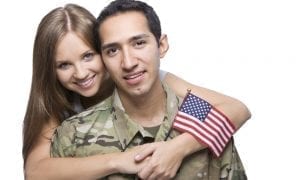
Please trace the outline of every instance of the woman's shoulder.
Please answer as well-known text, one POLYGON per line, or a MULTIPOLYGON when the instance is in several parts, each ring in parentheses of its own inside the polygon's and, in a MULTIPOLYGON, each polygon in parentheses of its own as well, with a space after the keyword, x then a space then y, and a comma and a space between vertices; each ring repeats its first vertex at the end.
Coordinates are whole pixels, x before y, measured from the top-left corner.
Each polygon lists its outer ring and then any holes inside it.
POLYGON ((163 81, 165 79, 166 75, 168 72, 161 69, 159 71, 159 76, 161 81, 163 81))

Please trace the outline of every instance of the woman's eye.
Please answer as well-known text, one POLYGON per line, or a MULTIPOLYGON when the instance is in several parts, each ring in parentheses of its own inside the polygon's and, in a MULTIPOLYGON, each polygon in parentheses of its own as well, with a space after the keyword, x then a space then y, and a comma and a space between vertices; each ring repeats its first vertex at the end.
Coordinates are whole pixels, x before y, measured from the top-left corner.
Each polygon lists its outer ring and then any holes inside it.
POLYGON ((87 60, 92 60, 94 56, 94 53, 90 52, 85 54, 84 53, 83 59, 89 61, 87 60))
POLYGON ((65 70, 67 69, 71 66, 70 65, 69 63, 61 63, 57 66, 59 70, 60 69, 65 70))

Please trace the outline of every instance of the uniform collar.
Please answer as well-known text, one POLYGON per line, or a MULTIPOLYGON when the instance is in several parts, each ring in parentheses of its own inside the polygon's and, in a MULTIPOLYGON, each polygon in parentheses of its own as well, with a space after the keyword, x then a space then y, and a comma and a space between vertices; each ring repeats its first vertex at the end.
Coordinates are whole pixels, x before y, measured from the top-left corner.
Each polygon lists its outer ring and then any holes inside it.
MULTIPOLYGON (((120 98, 116 88, 112 96, 113 116, 113 122, 115 131, 122 146, 122 148, 124 151, 139 131, 143 137, 152 137, 152 135, 146 131, 145 131, 143 127, 134 121, 127 115, 123 106, 120 99, 120 98)), ((174 93, 166 84, 162 83, 166 95, 167 101, 166 107, 167 106, 164 118, 160 127, 155 138, 155 141, 161 141, 165 140, 169 133, 173 121, 175 116, 178 109, 179 99, 174 93)))

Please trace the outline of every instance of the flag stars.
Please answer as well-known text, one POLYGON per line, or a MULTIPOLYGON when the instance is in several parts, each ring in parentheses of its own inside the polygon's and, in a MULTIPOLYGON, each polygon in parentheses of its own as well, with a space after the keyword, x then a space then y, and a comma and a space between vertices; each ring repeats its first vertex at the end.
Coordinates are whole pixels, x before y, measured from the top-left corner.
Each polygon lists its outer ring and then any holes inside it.
POLYGON ((183 102, 182 107, 181 107, 184 112, 198 118, 199 120, 204 121, 207 116, 207 115, 210 111, 212 107, 209 103, 196 96, 189 94, 185 101, 183 102))

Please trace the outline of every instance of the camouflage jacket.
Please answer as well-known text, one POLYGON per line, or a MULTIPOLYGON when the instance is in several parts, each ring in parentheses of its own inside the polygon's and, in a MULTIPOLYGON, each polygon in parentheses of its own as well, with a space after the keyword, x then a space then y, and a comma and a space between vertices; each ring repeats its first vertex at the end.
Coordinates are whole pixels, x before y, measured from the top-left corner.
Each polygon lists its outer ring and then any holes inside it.
MULTIPOLYGON (((87 110, 64 121, 62 125, 58 127, 53 137, 51 147, 51 157, 82 157, 92 155, 126 151, 128 149, 141 143, 145 137, 150 137, 157 141, 169 140, 180 134, 174 130, 171 130, 172 123, 181 101, 168 87, 164 85, 167 97, 167 111, 155 137, 134 121, 125 113, 119 97, 116 90, 113 95, 102 102, 92 107, 87 110)), ((219 179, 242 180, 246 179, 242 163, 234 146, 231 140, 220 158, 214 158, 207 148, 189 156, 184 159, 176 175, 175 179, 198 179, 215 180, 219 179)), ((113 174, 102 179, 135 179, 136 175, 117 174, 113 174)))

